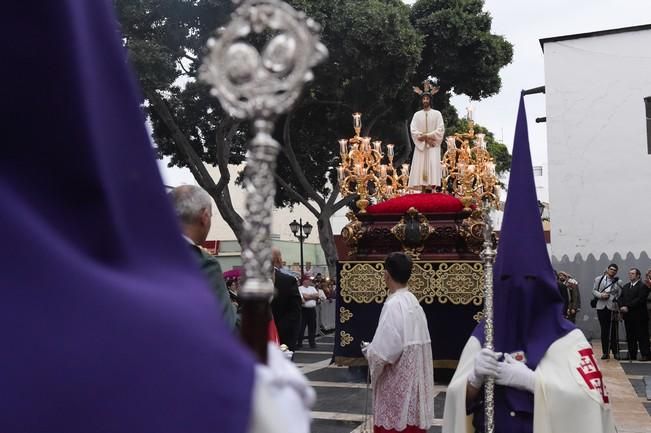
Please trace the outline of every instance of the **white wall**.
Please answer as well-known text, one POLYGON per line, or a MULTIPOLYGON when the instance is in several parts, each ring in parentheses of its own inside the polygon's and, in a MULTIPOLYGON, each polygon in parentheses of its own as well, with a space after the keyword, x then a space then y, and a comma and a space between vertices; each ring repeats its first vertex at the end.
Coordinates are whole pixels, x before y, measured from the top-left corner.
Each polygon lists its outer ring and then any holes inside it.
POLYGON ((651 185, 651 157, 648 153, 644 97, 651 96, 651 56, 648 49, 651 44, 651 30, 645 30, 544 43, 545 58, 550 211, 552 261, 555 268, 571 273, 580 283, 582 307, 577 317, 577 324, 589 338, 599 338, 599 328, 595 310, 589 306, 594 278, 612 262, 619 264, 619 277, 625 280, 628 267, 638 267, 644 272, 650 265, 647 249, 651 238, 651 203, 648 192, 651 185))
POLYGON ((590 253, 598 258, 604 252, 610 259, 618 252, 623 259, 630 252, 636 257, 648 248, 651 237, 651 203, 649 191, 651 184, 651 156, 647 152, 647 138, 645 108, 643 98, 651 95, 651 30, 637 31, 554 42, 544 44, 548 142, 550 214, 552 223, 551 241, 553 258, 560 261, 566 254, 571 262, 578 253, 584 260, 590 253))

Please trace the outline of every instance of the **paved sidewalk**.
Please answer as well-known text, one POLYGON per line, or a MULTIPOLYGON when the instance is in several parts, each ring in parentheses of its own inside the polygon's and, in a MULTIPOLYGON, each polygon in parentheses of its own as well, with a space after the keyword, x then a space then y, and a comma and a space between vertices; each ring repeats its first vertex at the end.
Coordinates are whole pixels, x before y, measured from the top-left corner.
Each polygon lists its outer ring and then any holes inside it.
MULTIPOLYGON (((312 414, 314 419, 311 433, 372 433, 372 428, 370 416, 372 405, 372 393, 367 389, 365 373, 360 370, 351 370, 346 367, 338 367, 330 364, 333 349, 334 339, 332 335, 317 337, 317 347, 313 349, 307 348, 296 352, 294 361, 305 374, 317 393, 317 401, 312 414)), ((648 376, 651 385, 651 362, 604 360, 597 359, 604 374, 607 388, 611 398, 615 419, 619 433, 651 433, 651 400, 646 399, 646 386, 644 378, 648 376)), ((428 433, 441 432, 442 419, 446 388, 445 384, 436 384, 435 389, 435 424, 428 433)), ((601 355, 599 341, 593 341, 594 350, 598 359, 601 355)))

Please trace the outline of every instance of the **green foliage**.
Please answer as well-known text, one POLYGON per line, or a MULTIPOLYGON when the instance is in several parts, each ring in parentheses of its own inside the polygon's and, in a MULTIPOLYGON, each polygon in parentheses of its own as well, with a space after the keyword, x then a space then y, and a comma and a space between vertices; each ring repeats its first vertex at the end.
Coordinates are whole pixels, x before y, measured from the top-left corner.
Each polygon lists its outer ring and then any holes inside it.
MULTIPOLYGON (((226 119, 218 101, 209 95, 207 86, 195 81, 206 41, 217 27, 226 23, 233 9, 231 0, 114 0, 130 61, 136 69, 139 80, 146 94, 152 91, 162 91, 171 112, 177 124, 201 159, 210 164, 216 164, 216 136, 220 126, 226 119)), ((170 156, 172 165, 185 166, 187 162, 172 138, 171 133, 154 110, 148 109, 153 127, 153 135, 159 154, 170 156)), ((244 130, 234 136, 232 155, 229 162, 238 165, 243 159, 246 138, 244 130)))
MULTIPOLYGON (((500 86, 499 69, 511 61, 512 47, 503 37, 490 34, 491 17, 482 10, 483 0, 419 0, 411 8, 399 0, 288 0, 294 7, 304 11, 322 25, 322 40, 330 51, 329 60, 315 69, 315 80, 307 85, 302 99, 290 114, 277 120, 276 137, 285 149, 279 160, 277 173, 287 186, 279 185, 276 203, 280 206, 290 205, 316 192, 325 198, 329 195, 339 154, 336 139, 353 135, 351 112, 364 112, 364 133, 395 144, 397 157, 411 150, 404 124, 420 106, 410 86, 420 83, 425 76, 432 75, 440 79, 442 90, 433 98, 433 106, 442 112, 447 125, 458 126, 457 111, 450 104, 451 91, 479 98, 497 93, 500 86), (301 174, 292 169, 293 156, 301 174), (308 181, 308 190, 300 181, 302 175, 308 181)), ((217 143, 222 143, 232 122, 205 86, 195 80, 207 40, 216 28, 226 23, 233 8, 231 0, 114 0, 120 21, 125 43, 146 95, 156 91, 163 96, 176 125, 201 159, 210 164, 217 164, 217 143)), ((149 105, 154 138, 160 154, 171 156, 171 163, 182 166, 189 163, 172 136, 173 131, 149 105)), ((231 148, 229 163, 237 164, 244 160, 248 131, 243 123, 227 140, 231 148)), ((506 148, 489 140, 498 161, 498 170, 508 168, 506 148)))
POLYGON ((457 94, 466 94, 472 99, 479 99, 496 94, 500 90, 501 82, 498 70, 511 62, 513 53, 512 45, 501 36, 490 34, 492 20, 489 13, 482 11, 484 0, 418 0, 413 6, 411 12, 411 20, 415 28, 425 36, 421 63, 418 70, 420 75, 432 75, 438 78, 443 91, 453 91, 457 94))
MULTIPOLYGON (((317 68, 315 81, 309 85, 301 102, 295 109, 291 118, 291 142, 299 163, 313 187, 321 194, 329 195, 329 180, 334 181, 334 168, 339 158, 337 139, 353 135, 351 112, 362 111, 365 127, 373 119, 382 116, 380 122, 373 132, 373 136, 396 140, 399 136, 399 127, 408 112, 413 93, 411 87, 422 49, 421 37, 409 23, 409 8, 400 1, 370 0, 293 0, 292 4, 317 20, 323 26, 322 40, 331 53, 326 63, 317 68)), ((286 160, 281 156, 278 173, 302 196, 305 192, 290 169, 286 160)), ((295 202, 281 186, 277 198, 277 205, 285 205, 295 202)), ((282 136, 283 118, 278 125, 278 140, 287 144, 282 136)))

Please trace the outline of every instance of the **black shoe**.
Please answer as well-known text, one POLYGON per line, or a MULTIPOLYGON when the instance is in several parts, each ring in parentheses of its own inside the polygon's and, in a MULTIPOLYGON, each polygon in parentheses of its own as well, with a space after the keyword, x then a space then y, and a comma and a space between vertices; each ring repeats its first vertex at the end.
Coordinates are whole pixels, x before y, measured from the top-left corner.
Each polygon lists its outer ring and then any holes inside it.
POLYGON ((609 355, 607 354, 603 354, 601 357, 602 361, 603 360, 609 359, 609 355))

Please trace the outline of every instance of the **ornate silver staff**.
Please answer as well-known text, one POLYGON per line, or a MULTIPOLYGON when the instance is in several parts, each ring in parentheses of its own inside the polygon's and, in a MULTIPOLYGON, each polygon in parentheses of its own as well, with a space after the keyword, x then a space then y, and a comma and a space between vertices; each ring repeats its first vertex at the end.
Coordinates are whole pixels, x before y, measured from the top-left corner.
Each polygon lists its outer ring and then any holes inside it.
MULTIPOLYGON (((490 215, 491 208, 490 201, 485 200, 482 213, 482 217, 484 224, 484 238, 483 249, 480 255, 484 263, 484 306, 485 340, 484 347, 494 351, 494 334, 493 311, 493 263, 496 255, 496 251, 493 247, 493 224, 490 215)), ((494 433, 494 411, 495 407, 494 394, 494 389, 495 383, 494 378, 488 377, 484 385, 485 397, 484 401, 485 417, 485 429, 486 433, 494 433)))
POLYGON ((327 49, 318 40, 319 24, 280 0, 232 0, 239 6, 234 12, 228 25, 218 31, 218 39, 211 38, 208 42, 209 51, 201 68, 200 78, 212 86, 211 93, 219 99, 223 109, 234 117, 251 120, 255 137, 250 141, 245 172, 244 186, 247 193, 242 242, 242 255, 244 271, 244 283, 240 293, 242 304, 242 337, 258 356, 262 362, 266 362, 267 329, 269 317, 269 301, 273 294, 270 229, 276 189, 274 175, 280 144, 271 137, 276 117, 290 109, 301 93, 304 83, 313 78, 312 68, 327 57, 327 49), (260 51, 246 38, 259 37, 270 34, 270 39, 260 51))

